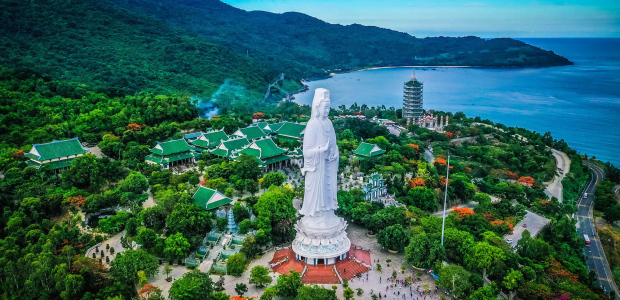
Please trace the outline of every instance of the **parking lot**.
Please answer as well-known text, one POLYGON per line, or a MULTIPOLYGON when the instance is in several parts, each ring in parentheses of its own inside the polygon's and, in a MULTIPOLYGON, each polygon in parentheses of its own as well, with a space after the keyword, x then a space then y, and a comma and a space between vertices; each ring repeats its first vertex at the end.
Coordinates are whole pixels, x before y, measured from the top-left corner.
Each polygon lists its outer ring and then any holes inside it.
POLYGON ((532 237, 536 236, 540 231, 550 220, 534 213, 527 211, 527 213, 522 221, 515 226, 512 234, 504 236, 504 240, 508 241, 508 240, 512 239, 512 248, 516 247, 517 241, 521 238, 523 233, 526 229, 530 232, 532 237), (526 224, 527 227, 522 226, 526 224))

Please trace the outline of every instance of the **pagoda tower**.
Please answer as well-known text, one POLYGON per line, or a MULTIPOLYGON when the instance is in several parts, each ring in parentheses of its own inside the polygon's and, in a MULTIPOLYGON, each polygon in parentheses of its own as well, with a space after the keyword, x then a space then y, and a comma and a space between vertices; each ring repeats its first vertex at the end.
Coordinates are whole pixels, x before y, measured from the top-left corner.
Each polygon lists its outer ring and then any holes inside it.
POLYGON ((412 78, 408 81, 404 83, 404 90, 403 105, 402 114, 404 119, 406 119, 408 124, 420 118, 423 114, 423 83, 417 80, 414 72, 412 78))

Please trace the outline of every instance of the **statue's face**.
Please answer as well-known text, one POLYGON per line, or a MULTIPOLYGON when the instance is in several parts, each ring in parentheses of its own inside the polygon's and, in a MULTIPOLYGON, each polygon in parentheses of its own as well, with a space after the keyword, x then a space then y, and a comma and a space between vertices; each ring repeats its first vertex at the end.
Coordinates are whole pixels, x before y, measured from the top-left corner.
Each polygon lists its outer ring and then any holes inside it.
POLYGON ((320 103, 320 115, 323 119, 327 118, 330 111, 330 102, 328 101, 324 101, 320 103))

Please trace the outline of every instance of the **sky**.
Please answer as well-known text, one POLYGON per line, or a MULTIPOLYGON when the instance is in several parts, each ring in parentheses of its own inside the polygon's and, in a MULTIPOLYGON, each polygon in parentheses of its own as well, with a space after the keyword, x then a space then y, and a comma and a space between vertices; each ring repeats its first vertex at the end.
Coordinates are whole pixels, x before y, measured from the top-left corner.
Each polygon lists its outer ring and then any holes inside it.
POLYGON ((354 23, 382 27, 408 33, 416 37, 439 36, 464 36, 473 35, 488 38, 502 37, 525 38, 548 37, 620 37, 620 0, 587 0, 577 1, 573 0, 561 1, 551 0, 547 1, 515 0, 480 0, 476 1, 458 0, 330 0, 221 0, 226 3, 245 10, 259 10, 280 13, 292 11, 301 12, 328 22, 346 25, 354 23))

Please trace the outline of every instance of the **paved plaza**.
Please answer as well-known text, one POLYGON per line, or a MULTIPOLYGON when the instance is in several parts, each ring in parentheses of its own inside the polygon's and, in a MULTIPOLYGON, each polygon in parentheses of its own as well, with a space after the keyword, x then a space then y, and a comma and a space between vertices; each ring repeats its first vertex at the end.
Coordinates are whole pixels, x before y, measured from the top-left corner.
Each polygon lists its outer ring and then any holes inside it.
MULTIPOLYGON (((358 225, 350 224, 347 230, 348 236, 353 244, 369 248, 373 269, 366 273, 360 278, 353 278, 348 285, 357 293, 358 287, 364 291, 362 296, 355 296, 356 299, 371 299, 370 292, 385 294, 386 287, 388 287, 387 298, 382 299, 424 299, 420 294, 413 293, 413 298, 407 287, 389 287, 391 283, 385 283, 395 269, 398 273, 397 279, 403 279, 407 276, 414 276, 419 272, 424 273, 424 270, 415 269, 405 262, 404 253, 393 254, 382 248, 377 242, 375 237, 367 237, 366 229, 358 225), (382 265, 382 273, 376 270, 377 260, 382 265), (404 275, 399 267, 406 266, 404 275), (389 258, 391 260, 390 267, 386 262, 389 258), (400 290, 401 294, 397 295, 400 290)), ((249 284, 250 269, 258 265, 269 267, 269 262, 274 258, 275 250, 270 250, 258 259, 251 262, 245 272, 239 278, 225 275, 225 292, 231 296, 237 295, 234 289, 237 283, 245 283, 248 287, 248 291, 244 296, 249 297, 254 296, 258 298, 264 292, 264 288, 257 289, 254 285, 249 284)), ((161 266, 159 274, 147 281, 163 290, 163 294, 166 298, 172 283, 165 280, 166 276, 163 272, 163 266, 161 266)), ((422 290, 426 284, 430 290, 435 291, 435 281, 431 275, 425 274, 411 286, 414 290, 417 286, 422 290)), ((185 267, 174 265, 170 276, 177 279, 189 270, 185 267)), ((320 286, 330 289, 336 285, 336 294, 339 299, 344 299, 342 284, 324 284, 320 286)), ((439 299, 439 295, 444 293, 444 289, 440 288, 436 293, 426 296, 426 300, 439 299)), ((272 286, 276 283, 278 274, 274 272, 269 272, 273 279, 272 286)), ((210 275, 215 283, 220 277, 216 275, 210 275)))

